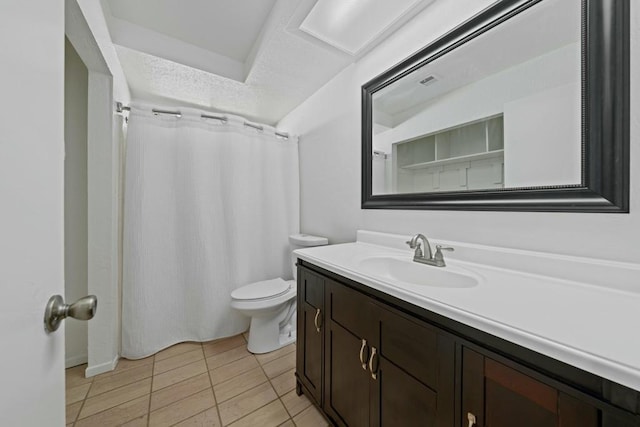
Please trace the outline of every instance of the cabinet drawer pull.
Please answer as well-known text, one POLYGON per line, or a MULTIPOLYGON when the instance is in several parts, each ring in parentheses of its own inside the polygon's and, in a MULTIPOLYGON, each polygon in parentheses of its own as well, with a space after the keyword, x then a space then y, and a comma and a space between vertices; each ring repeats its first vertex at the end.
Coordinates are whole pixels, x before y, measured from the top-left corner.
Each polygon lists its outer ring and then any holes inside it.
POLYGON ((467 415, 468 423, 469 421, 468 427, 472 427, 476 425, 477 419, 476 421, 476 416, 470 412, 467 415))
POLYGON ((371 376, 375 381, 377 378, 377 372, 376 374, 377 368, 377 363, 374 371, 373 364, 375 356, 376 358, 377 353, 377 349, 374 347, 372 347, 371 354, 369 361, 369 371, 371 372, 371 376))
POLYGON ((362 339, 362 345, 360 350, 359 357, 363 370, 367 371, 367 363, 366 358, 364 353, 367 346, 367 342, 366 339, 362 339))
POLYGON ((321 326, 319 323, 319 319, 321 312, 322 311, 318 308, 316 311, 316 313, 314 319, 314 325, 318 334, 321 330, 321 326))

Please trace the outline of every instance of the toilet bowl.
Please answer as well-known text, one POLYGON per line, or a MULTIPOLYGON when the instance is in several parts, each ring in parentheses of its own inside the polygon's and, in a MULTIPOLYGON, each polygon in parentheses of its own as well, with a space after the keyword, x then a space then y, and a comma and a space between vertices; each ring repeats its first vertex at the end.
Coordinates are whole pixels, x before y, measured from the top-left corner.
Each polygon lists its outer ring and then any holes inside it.
POLYGON ((231 307, 250 317, 251 321, 247 348, 250 352, 259 354, 276 350, 296 341, 296 277, 297 273, 296 260, 293 250, 305 247, 320 246, 328 244, 327 238, 301 234, 297 234, 289 236, 292 259, 292 267, 294 280, 286 280, 279 278, 257 282, 240 287, 231 293, 231 307))

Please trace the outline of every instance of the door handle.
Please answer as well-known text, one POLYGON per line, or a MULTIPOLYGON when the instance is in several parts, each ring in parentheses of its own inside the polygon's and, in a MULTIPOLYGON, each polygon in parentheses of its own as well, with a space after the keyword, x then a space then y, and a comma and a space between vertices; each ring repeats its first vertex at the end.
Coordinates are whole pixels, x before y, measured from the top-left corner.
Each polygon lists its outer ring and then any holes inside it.
POLYGON ((94 294, 82 298, 70 305, 64 303, 63 297, 59 295, 55 295, 50 298, 45 309, 44 322, 45 332, 50 333, 56 331, 64 318, 71 317, 80 320, 89 320, 94 317, 97 309, 97 298, 94 294))
POLYGON ((319 308, 317 308, 316 313, 314 319, 314 325, 318 333, 321 332, 321 326, 319 323, 319 318, 321 313, 321 309, 319 308))
POLYGON ((367 342, 366 339, 362 339, 362 345, 360 350, 359 357, 363 370, 367 371, 367 363, 366 358, 364 353, 367 346, 367 342))
POLYGON ((477 419, 476 421, 476 416, 472 413, 470 412, 467 414, 468 424, 469 422, 468 427, 472 427, 476 425, 477 419))
POLYGON ((371 355, 369 359, 369 370, 371 374, 371 376, 375 381, 377 378, 377 363, 375 370, 373 367, 373 361, 377 354, 377 349, 374 347, 372 347, 371 355))

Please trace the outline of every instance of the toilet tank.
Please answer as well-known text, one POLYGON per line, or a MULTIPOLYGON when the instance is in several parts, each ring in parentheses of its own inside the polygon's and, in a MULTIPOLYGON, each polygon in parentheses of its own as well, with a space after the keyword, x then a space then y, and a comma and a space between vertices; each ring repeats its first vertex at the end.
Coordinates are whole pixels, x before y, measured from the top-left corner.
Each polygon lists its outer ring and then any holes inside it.
POLYGON ((292 263, 293 280, 297 280, 297 270, 296 265, 297 257, 293 253, 294 250, 303 248, 308 247, 323 246, 328 244, 328 238, 322 237, 306 234, 295 234, 289 236, 289 240, 292 263))

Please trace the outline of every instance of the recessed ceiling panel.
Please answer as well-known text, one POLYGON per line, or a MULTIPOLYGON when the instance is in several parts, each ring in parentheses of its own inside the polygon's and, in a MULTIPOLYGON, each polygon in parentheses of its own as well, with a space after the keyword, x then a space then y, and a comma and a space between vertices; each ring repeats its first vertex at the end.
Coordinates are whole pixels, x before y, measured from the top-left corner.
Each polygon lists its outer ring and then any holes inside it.
POLYGON ((339 49, 352 55, 356 55, 407 13, 420 4, 422 0, 318 0, 315 5, 300 26, 301 30, 339 49))
POLYGON ((242 62, 246 59, 275 3, 275 0, 219 0, 215 1, 205 0, 108 0, 113 17, 121 19, 157 32, 242 62))

